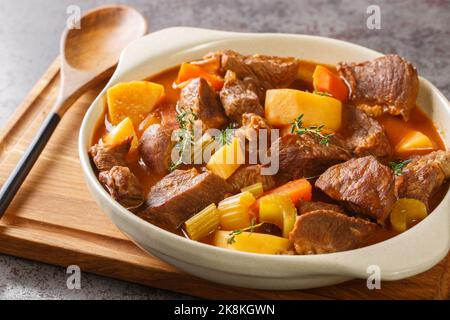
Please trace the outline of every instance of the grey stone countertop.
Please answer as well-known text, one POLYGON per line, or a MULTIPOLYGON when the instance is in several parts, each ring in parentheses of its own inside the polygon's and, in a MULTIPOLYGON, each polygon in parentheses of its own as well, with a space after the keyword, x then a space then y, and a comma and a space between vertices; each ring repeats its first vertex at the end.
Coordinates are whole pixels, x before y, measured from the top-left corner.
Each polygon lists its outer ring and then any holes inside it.
MULTIPOLYGON (((397 53, 405 57, 416 65, 420 74, 435 84, 446 96, 450 96, 450 1, 446 0, 340 1, 247 0, 218 1, 214 0, 130 0, 117 2, 131 5, 142 11, 148 19, 149 29, 153 31, 172 26, 191 26, 235 31, 291 33, 318 35, 349 41, 386 53, 397 53), (369 29, 366 22, 369 15, 366 11, 370 5, 378 5, 381 15, 381 29, 369 29)), ((83 12, 90 8, 114 2, 98 0, 15 0, 11 1, 0 1, 0 125, 4 125, 27 93, 57 55, 60 34, 68 18, 67 9, 69 5, 78 5, 83 12)), ((67 275, 65 269, 25 260, 0 254, 0 299, 182 299, 191 297, 178 294, 87 274, 82 274, 80 290, 69 290, 66 285, 67 275)))

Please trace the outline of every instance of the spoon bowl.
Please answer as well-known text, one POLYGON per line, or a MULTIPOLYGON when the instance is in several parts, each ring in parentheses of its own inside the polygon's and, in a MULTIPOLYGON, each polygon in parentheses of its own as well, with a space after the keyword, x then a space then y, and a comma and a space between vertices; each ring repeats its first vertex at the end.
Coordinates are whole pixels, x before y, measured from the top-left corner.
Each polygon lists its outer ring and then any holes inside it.
POLYGON ((146 32, 147 26, 146 21, 141 14, 132 8, 124 6, 108 6, 86 13, 80 22, 80 29, 69 29, 63 34, 61 47, 63 48, 65 62, 72 68, 84 71, 102 70, 108 69, 116 63, 123 48, 132 41, 140 37, 146 32))

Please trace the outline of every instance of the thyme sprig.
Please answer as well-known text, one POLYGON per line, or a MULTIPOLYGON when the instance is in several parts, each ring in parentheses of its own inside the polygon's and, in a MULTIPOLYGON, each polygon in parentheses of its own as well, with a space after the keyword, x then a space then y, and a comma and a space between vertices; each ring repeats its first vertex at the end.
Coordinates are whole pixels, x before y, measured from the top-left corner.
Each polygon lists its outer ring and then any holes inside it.
POLYGON ((406 159, 408 160, 402 160, 389 162, 389 166, 391 167, 394 172, 395 175, 398 176, 402 175, 404 167, 411 162, 411 159, 406 159))
POLYGON ((217 139, 220 146, 222 146, 230 144, 233 138, 234 134, 234 128, 232 124, 231 124, 226 127, 228 128, 223 129, 220 134, 215 138, 217 139))
POLYGON ((326 92, 319 91, 315 91, 312 93, 322 96, 333 97, 332 95, 326 92))
POLYGON ((229 233, 229 236, 227 240, 227 244, 231 244, 230 245, 236 242, 235 236, 236 236, 243 233, 245 231, 249 231, 252 233, 255 231, 253 230, 263 225, 264 223, 264 222, 257 224, 256 223, 256 219, 253 218, 250 226, 245 228, 239 229, 234 230, 229 233))
POLYGON ((178 114, 177 113, 176 119, 179 124, 179 128, 176 130, 175 135, 177 142, 174 147, 178 150, 179 157, 176 163, 172 162, 171 163, 168 170, 172 171, 178 168, 183 162, 183 155, 189 146, 194 144, 194 122, 199 119, 197 114, 191 110, 177 110, 178 114))
POLYGON ((303 126, 303 122, 302 120, 304 115, 300 114, 294 121, 291 125, 291 133, 301 135, 308 133, 309 133, 316 136, 320 139, 318 143, 329 146, 328 145, 330 141, 330 139, 335 135, 333 134, 326 134, 322 133, 322 131, 324 127, 324 125, 316 126, 309 126, 305 127, 303 126))

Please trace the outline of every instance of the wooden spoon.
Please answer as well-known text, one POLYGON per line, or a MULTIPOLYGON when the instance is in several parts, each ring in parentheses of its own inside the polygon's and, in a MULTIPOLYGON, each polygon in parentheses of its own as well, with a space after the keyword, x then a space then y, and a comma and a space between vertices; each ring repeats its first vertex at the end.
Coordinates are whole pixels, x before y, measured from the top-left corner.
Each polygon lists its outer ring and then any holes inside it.
POLYGON ((145 18, 133 8, 121 5, 101 7, 86 13, 80 20, 81 29, 66 29, 62 34, 60 46, 61 68, 61 83, 58 97, 52 110, 47 117, 30 145, 0 190, 0 217, 3 215, 53 133, 61 118, 67 110, 87 89, 110 76, 114 70, 122 50, 130 43, 145 34, 147 30, 147 24, 145 18))

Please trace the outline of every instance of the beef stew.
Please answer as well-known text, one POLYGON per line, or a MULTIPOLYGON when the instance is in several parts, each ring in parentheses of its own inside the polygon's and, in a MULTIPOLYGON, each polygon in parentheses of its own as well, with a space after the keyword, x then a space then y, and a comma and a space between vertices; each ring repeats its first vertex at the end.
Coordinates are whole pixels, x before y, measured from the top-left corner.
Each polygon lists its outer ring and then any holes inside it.
POLYGON ((114 199, 143 219, 162 228, 193 240, 233 250, 274 254, 318 254, 350 250, 383 241, 408 229, 426 217, 442 199, 448 188, 450 157, 437 128, 415 103, 418 89, 417 71, 411 63, 394 54, 363 63, 341 62, 336 67, 292 58, 242 54, 228 50, 209 54, 198 60, 184 63, 150 78, 135 91, 130 84, 121 92, 116 88, 107 101, 104 118, 97 126, 90 153, 101 183, 114 199), (136 108, 128 106, 119 114, 120 101, 134 101, 136 108))

